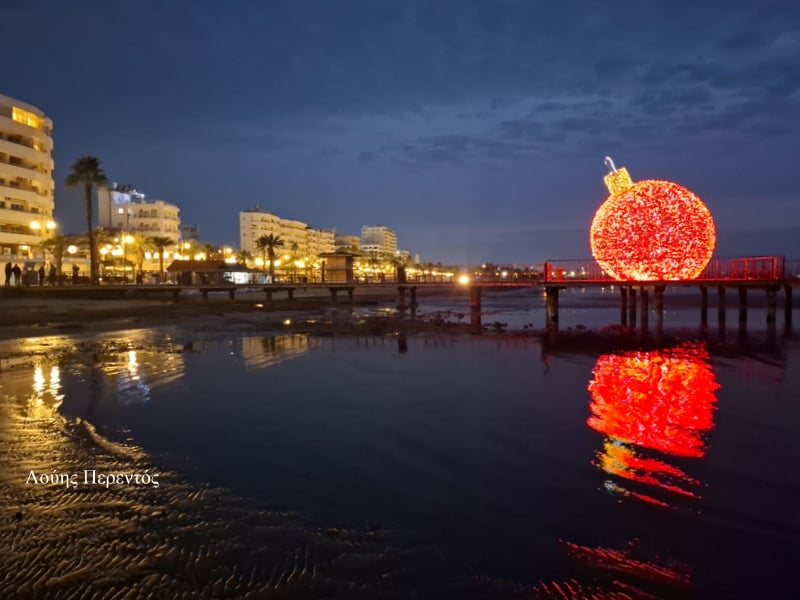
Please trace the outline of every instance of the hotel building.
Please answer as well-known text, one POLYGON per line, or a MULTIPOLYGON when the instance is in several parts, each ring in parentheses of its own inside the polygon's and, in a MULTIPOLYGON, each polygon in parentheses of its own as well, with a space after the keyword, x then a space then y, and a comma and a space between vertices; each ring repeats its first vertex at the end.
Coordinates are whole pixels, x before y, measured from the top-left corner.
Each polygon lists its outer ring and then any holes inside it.
POLYGON ((335 235, 335 243, 337 250, 342 249, 347 249, 353 251, 360 250, 361 238, 357 235, 335 235))
POLYGON ((240 249, 250 251, 256 257, 262 255, 256 244, 257 240, 264 235, 272 235, 279 236, 284 243, 276 252, 280 254, 293 253, 292 248, 297 244, 297 254, 304 257, 316 257, 320 254, 335 251, 334 236, 334 231, 313 229, 303 222, 281 218, 269 212, 256 208, 239 212, 240 222, 240 249))
POLYGON ((40 110, 34 106, 0 94, 0 254, 12 256, 31 256, 34 249, 40 246, 45 239, 53 234, 56 226, 53 219, 54 201, 52 121, 40 110))
POLYGON ((397 251, 397 237, 394 231, 387 227, 379 225, 368 226, 366 225, 361 228, 361 237, 360 242, 362 251, 368 253, 373 253, 386 254, 394 256, 397 251))
POLYGON ((113 229, 128 233, 136 233, 146 237, 168 237, 176 243, 181 239, 181 225, 179 215, 180 210, 176 205, 160 200, 147 200, 145 194, 128 185, 121 186, 113 182, 110 187, 98 188, 98 226, 108 229, 113 229))

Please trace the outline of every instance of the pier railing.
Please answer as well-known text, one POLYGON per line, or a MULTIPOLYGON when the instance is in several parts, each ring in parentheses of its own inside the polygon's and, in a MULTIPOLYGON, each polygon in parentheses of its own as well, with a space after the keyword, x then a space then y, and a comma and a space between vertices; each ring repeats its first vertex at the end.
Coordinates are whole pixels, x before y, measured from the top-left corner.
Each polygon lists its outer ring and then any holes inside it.
MULTIPOLYGON (((787 271, 785 256, 773 256, 743 257, 713 257, 699 277, 693 281, 720 281, 724 280, 737 281, 781 281, 788 277, 796 277, 800 271, 800 261, 791 261, 789 271, 787 271)), ((572 281, 598 282, 615 282, 616 280, 604 271, 594 259, 574 259, 572 260, 555 260, 545 262, 542 270, 544 282, 572 281)))
POLYGON ((713 258, 698 279, 723 280, 731 279, 736 280, 782 280, 785 275, 785 258, 781 256, 767 256, 765 257, 723 258, 713 258))

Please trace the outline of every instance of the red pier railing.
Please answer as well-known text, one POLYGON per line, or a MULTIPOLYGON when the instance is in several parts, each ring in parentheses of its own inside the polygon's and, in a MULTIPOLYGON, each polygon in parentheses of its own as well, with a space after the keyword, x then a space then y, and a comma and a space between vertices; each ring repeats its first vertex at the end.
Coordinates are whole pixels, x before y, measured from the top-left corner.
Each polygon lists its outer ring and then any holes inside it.
MULTIPOLYGON (((710 282, 723 281, 741 282, 748 281, 778 282, 797 275, 797 273, 787 273, 785 256, 774 256, 744 257, 713 257, 699 277, 690 281, 701 282, 706 281, 710 282)), ((577 260, 555 260, 544 263, 543 272, 543 282, 569 281, 592 283, 613 282, 617 281, 605 272, 594 259, 581 259, 577 260)))

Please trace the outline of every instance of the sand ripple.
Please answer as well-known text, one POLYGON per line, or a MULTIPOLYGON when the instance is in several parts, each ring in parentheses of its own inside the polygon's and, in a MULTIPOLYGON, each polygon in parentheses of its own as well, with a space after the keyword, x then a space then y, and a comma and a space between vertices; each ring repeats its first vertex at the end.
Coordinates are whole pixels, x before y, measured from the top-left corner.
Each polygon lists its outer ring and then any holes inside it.
MULTIPOLYGON (((406 534, 382 529, 349 530, 325 528, 295 514, 268 511, 226 491, 191 483, 174 473, 162 472, 139 450, 119 447, 100 436, 88 423, 66 422, 56 414, 32 418, 7 398, 0 401, 0 462, 3 484, 0 494, 0 598, 17 598, 391 598, 430 597, 417 591, 422 587, 444 593, 451 586, 441 583, 443 568, 406 534), (159 487, 140 485, 36 485, 25 482, 30 472, 84 473, 85 468, 107 473, 158 473, 159 487)), ((484 584, 475 597, 483 597, 484 584)))

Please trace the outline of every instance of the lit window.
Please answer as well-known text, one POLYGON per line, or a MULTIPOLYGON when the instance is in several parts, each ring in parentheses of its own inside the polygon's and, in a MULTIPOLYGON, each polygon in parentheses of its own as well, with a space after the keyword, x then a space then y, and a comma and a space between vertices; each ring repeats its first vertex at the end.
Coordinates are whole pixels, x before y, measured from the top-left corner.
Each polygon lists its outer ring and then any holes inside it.
POLYGON ((39 129, 41 129, 42 123, 41 119, 31 112, 20 109, 16 107, 12 107, 12 119, 17 122, 39 129))

